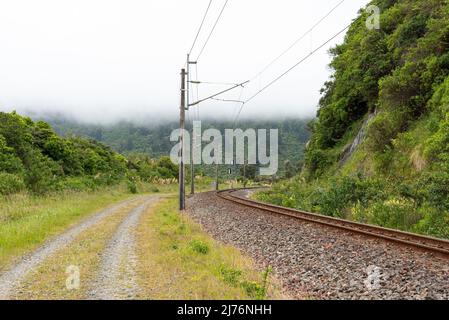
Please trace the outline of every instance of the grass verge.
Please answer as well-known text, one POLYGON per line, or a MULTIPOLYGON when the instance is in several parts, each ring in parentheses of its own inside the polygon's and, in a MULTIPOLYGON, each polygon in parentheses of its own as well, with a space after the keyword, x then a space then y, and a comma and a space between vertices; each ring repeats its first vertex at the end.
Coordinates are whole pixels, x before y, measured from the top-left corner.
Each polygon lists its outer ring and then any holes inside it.
POLYGON ((256 268, 252 260, 244 256, 234 247, 223 245, 217 242, 201 230, 200 226, 192 221, 189 217, 178 213, 176 198, 162 200, 157 206, 149 209, 142 217, 137 231, 139 264, 138 269, 140 286, 142 291, 141 298, 150 299, 249 299, 282 298, 281 294, 270 274, 270 270, 261 271, 256 268))
POLYGON ((101 255, 119 225, 128 214, 134 208, 144 201, 144 199, 136 199, 119 209, 114 214, 80 234, 70 245, 59 251, 48 259, 35 270, 30 273, 20 285, 11 299, 31 299, 35 300, 44 299, 58 300, 69 299, 86 299, 88 291, 94 283, 95 279, 101 260, 101 255), (79 287, 67 286, 66 283, 69 279, 71 269, 76 268, 77 273, 79 270, 79 287))
MULTIPOLYGON (((4 269, 17 257, 35 248, 52 236, 56 235, 90 215, 110 205, 135 196, 130 194, 125 185, 120 185, 96 191, 82 192, 66 192, 37 197, 27 194, 18 194, 7 197, 0 197, 0 270, 4 269)), ((158 193, 172 192, 175 186, 160 186, 146 185, 141 187, 141 192, 158 193)))

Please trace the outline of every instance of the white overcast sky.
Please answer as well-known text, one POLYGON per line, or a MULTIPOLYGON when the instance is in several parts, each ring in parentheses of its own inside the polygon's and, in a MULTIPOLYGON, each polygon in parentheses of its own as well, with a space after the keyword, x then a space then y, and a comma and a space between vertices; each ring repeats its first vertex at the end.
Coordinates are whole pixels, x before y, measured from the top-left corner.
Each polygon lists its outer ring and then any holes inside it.
MULTIPOLYGON (((90 122, 105 122, 117 119, 142 118, 148 114, 153 120, 164 116, 176 119, 179 106, 179 74, 209 0, 0 0, 0 110, 62 111, 90 122)), ((324 15, 341 0, 230 0, 198 64, 199 81, 235 83, 250 79, 324 15)), ((340 36, 243 108, 242 117, 266 116, 315 116, 321 86, 331 73, 327 66, 330 61, 327 51, 331 45, 342 42, 344 36, 340 36)), ((356 17, 359 9, 367 4, 369 0, 346 0, 339 8, 291 51, 243 90, 242 99, 247 98, 348 24, 356 17)), ((237 108, 236 104, 211 101, 200 105, 200 116, 231 117, 237 108)), ((205 40, 225 0, 213 0, 208 17, 193 53, 194 60, 205 40)), ((198 91, 201 97, 226 87, 222 86, 201 85, 198 91)), ((236 90, 223 98, 237 99, 241 92, 236 90)))

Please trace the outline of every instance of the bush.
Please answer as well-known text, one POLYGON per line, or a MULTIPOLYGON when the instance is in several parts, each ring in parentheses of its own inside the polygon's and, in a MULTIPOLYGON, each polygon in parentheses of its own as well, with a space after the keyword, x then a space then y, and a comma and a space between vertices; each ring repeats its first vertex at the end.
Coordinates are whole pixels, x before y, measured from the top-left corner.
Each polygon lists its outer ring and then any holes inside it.
POLYGON ((355 177, 345 176, 341 178, 331 180, 330 184, 328 188, 317 188, 315 192, 312 193, 312 204, 317 211, 330 216, 341 217, 345 216, 345 211, 351 204, 358 203, 365 205, 374 199, 381 199, 385 196, 383 192, 386 188, 380 180, 370 179, 366 179, 360 176, 355 177))
POLYGON ((5 138, 0 134, 0 171, 2 171, 10 173, 17 173, 19 174, 23 173, 24 168, 20 159, 16 157, 14 153, 14 149, 7 146, 5 138))
POLYGON ((416 232, 424 234, 431 235, 437 237, 445 238, 449 239, 449 211, 443 211, 435 208, 429 205, 424 205, 420 210, 421 214, 423 215, 423 219, 413 228, 416 232))
POLYGON ((238 287, 239 286, 245 291, 247 295, 253 298, 258 300, 262 300, 266 298, 267 291, 268 285, 268 280, 269 276, 272 271, 272 267, 268 267, 262 274, 262 281, 261 283, 254 281, 240 281, 243 273, 241 270, 235 269, 226 265, 221 264, 218 271, 224 282, 234 287, 238 287))
POLYGON ((443 166, 441 172, 436 172, 432 174, 426 179, 427 185, 427 199, 430 204, 436 208, 443 210, 449 210, 449 173, 446 168, 445 170, 443 166))
POLYGON ((129 179, 128 181, 127 179, 127 185, 129 192, 133 194, 137 194, 138 192, 137 186, 134 180, 129 179))
POLYGON ((235 287, 239 284, 241 275, 242 275, 242 271, 235 269, 232 268, 225 265, 220 265, 219 270, 220 275, 223 279, 223 281, 235 287))
POLYGON ((159 176, 164 179, 177 178, 179 173, 178 174, 179 170, 178 166, 173 163, 169 157, 161 157, 157 163, 159 176))
POLYGON ((31 150, 28 155, 26 160, 26 164, 27 170, 25 176, 25 182, 28 189, 34 193, 38 194, 42 194, 47 192, 51 190, 55 181, 56 174, 60 169, 59 165, 47 157, 42 155, 39 151, 31 150))
POLYGON ((417 223, 421 220, 422 216, 417 210, 413 201, 401 198, 395 198, 382 202, 374 202, 367 210, 366 208, 365 216, 369 222, 384 227, 405 230, 409 230, 417 223))
POLYGON ((265 289, 262 285, 254 281, 245 281, 241 283, 241 285, 242 289, 246 292, 248 296, 255 298, 257 300, 261 300, 265 299, 266 294, 265 289))
POLYGON ((436 161, 441 160, 441 155, 449 153, 449 112, 447 116, 443 121, 441 121, 437 132, 432 135, 426 142, 425 154, 429 160, 436 161))
POLYGON ((192 240, 189 244, 190 248, 195 252, 201 254, 207 254, 209 251, 210 250, 208 244, 200 240, 192 240))
POLYGON ((98 187, 97 186, 94 180, 90 177, 86 176, 87 177, 71 177, 64 179, 59 180, 55 185, 55 189, 59 191, 60 190, 85 191, 83 190, 94 190, 98 187))
POLYGON ((317 176, 321 175, 324 171, 332 162, 328 155, 325 151, 319 149, 315 149, 311 146, 309 150, 307 151, 306 156, 306 161, 307 167, 310 171, 312 173, 317 176))
POLYGON ((22 179, 16 175, 3 172, 0 172, 0 194, 3 195, 8 195, 12 194, 17 193, 25 189, 25 185, 22 179))
POLYGON ((246 281, 241 283, 241 287, 246 291, 248 295, 258 300, 263 300, 266 298, 268 289, 268 278, 272 271, 272 269, 269 265, 266 269, 262 274, 262 283, 252 282, 250 282, 246 281))
POLYGON ((377 152, 383 152, 387 151, 389 146, 391 146, 393 140, 401 130, 403 126, 403 122, 404 118, 400 111, 392 111, 390 112, 383 112, 378 114, 369 124, 367 128, 367 142, 366 144, 368 151, 376 153, 377 152))

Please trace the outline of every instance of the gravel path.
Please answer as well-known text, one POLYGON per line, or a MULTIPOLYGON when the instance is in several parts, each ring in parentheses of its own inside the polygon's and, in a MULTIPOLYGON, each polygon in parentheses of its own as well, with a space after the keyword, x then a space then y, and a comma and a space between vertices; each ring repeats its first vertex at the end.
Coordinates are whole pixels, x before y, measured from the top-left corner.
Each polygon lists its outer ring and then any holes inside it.
POLYGON ((157 202, 160 197, 154 196, 143 204, 133 210, 123 221, 118 228, 102 255, 100 267, 98 274, 92 285, 88 295, 89 299, 102 300, 107 300, 130 299, 137 298, 139 290, 136 279, 136 273, 137 263, 135 238, 133 230, 137 226, 140 216, 144 213, 148 206, 157 202))
POLYGON ((303 222, 292 218, 276 216, 260 210, 241 206, 219 198, 213 193, 203 193, 190 198, 187 203, 189 214, 218 240, 236 246, 254 258, 262 266, 271 265, 287 291, 292 296, 301 297, 305 294, 313 298, 324 299, 434 299, 449 300, 449 260, 424 252, 392 243, 311 223, 303 222))
POLYGON ((38 249, 22 258, 18 263, 13 266, 8 270, 0 275, 0 300, 5 299, 20 285, 20 283, 27 275, 31 271, 38 267, 44 260, 70 244, 79 234, 112 215, 120 209, 137 199, 134 198, 120 203, 105 209, 97 213, 58 236, 48 241, 38 249))

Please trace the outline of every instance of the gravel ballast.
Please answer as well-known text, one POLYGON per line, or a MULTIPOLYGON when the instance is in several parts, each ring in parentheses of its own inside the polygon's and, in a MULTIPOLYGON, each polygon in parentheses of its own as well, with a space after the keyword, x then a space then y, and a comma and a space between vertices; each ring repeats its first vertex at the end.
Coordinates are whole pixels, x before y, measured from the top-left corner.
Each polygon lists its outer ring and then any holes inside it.
POLYGON ((187 201, 188 213, 208 232, 219 241, 236 246, 254 259, 263 267, 272 266, 277 276, 282 282, 289 295, 300 298, 306 295, 312 298, 323 299, 432 299, 449 300, 449 259, 397 244, 299 220, 283 216, 277 216, 258 209, 253 209, 227 201, 216 196, 214 192, 196 194, 187 201))

